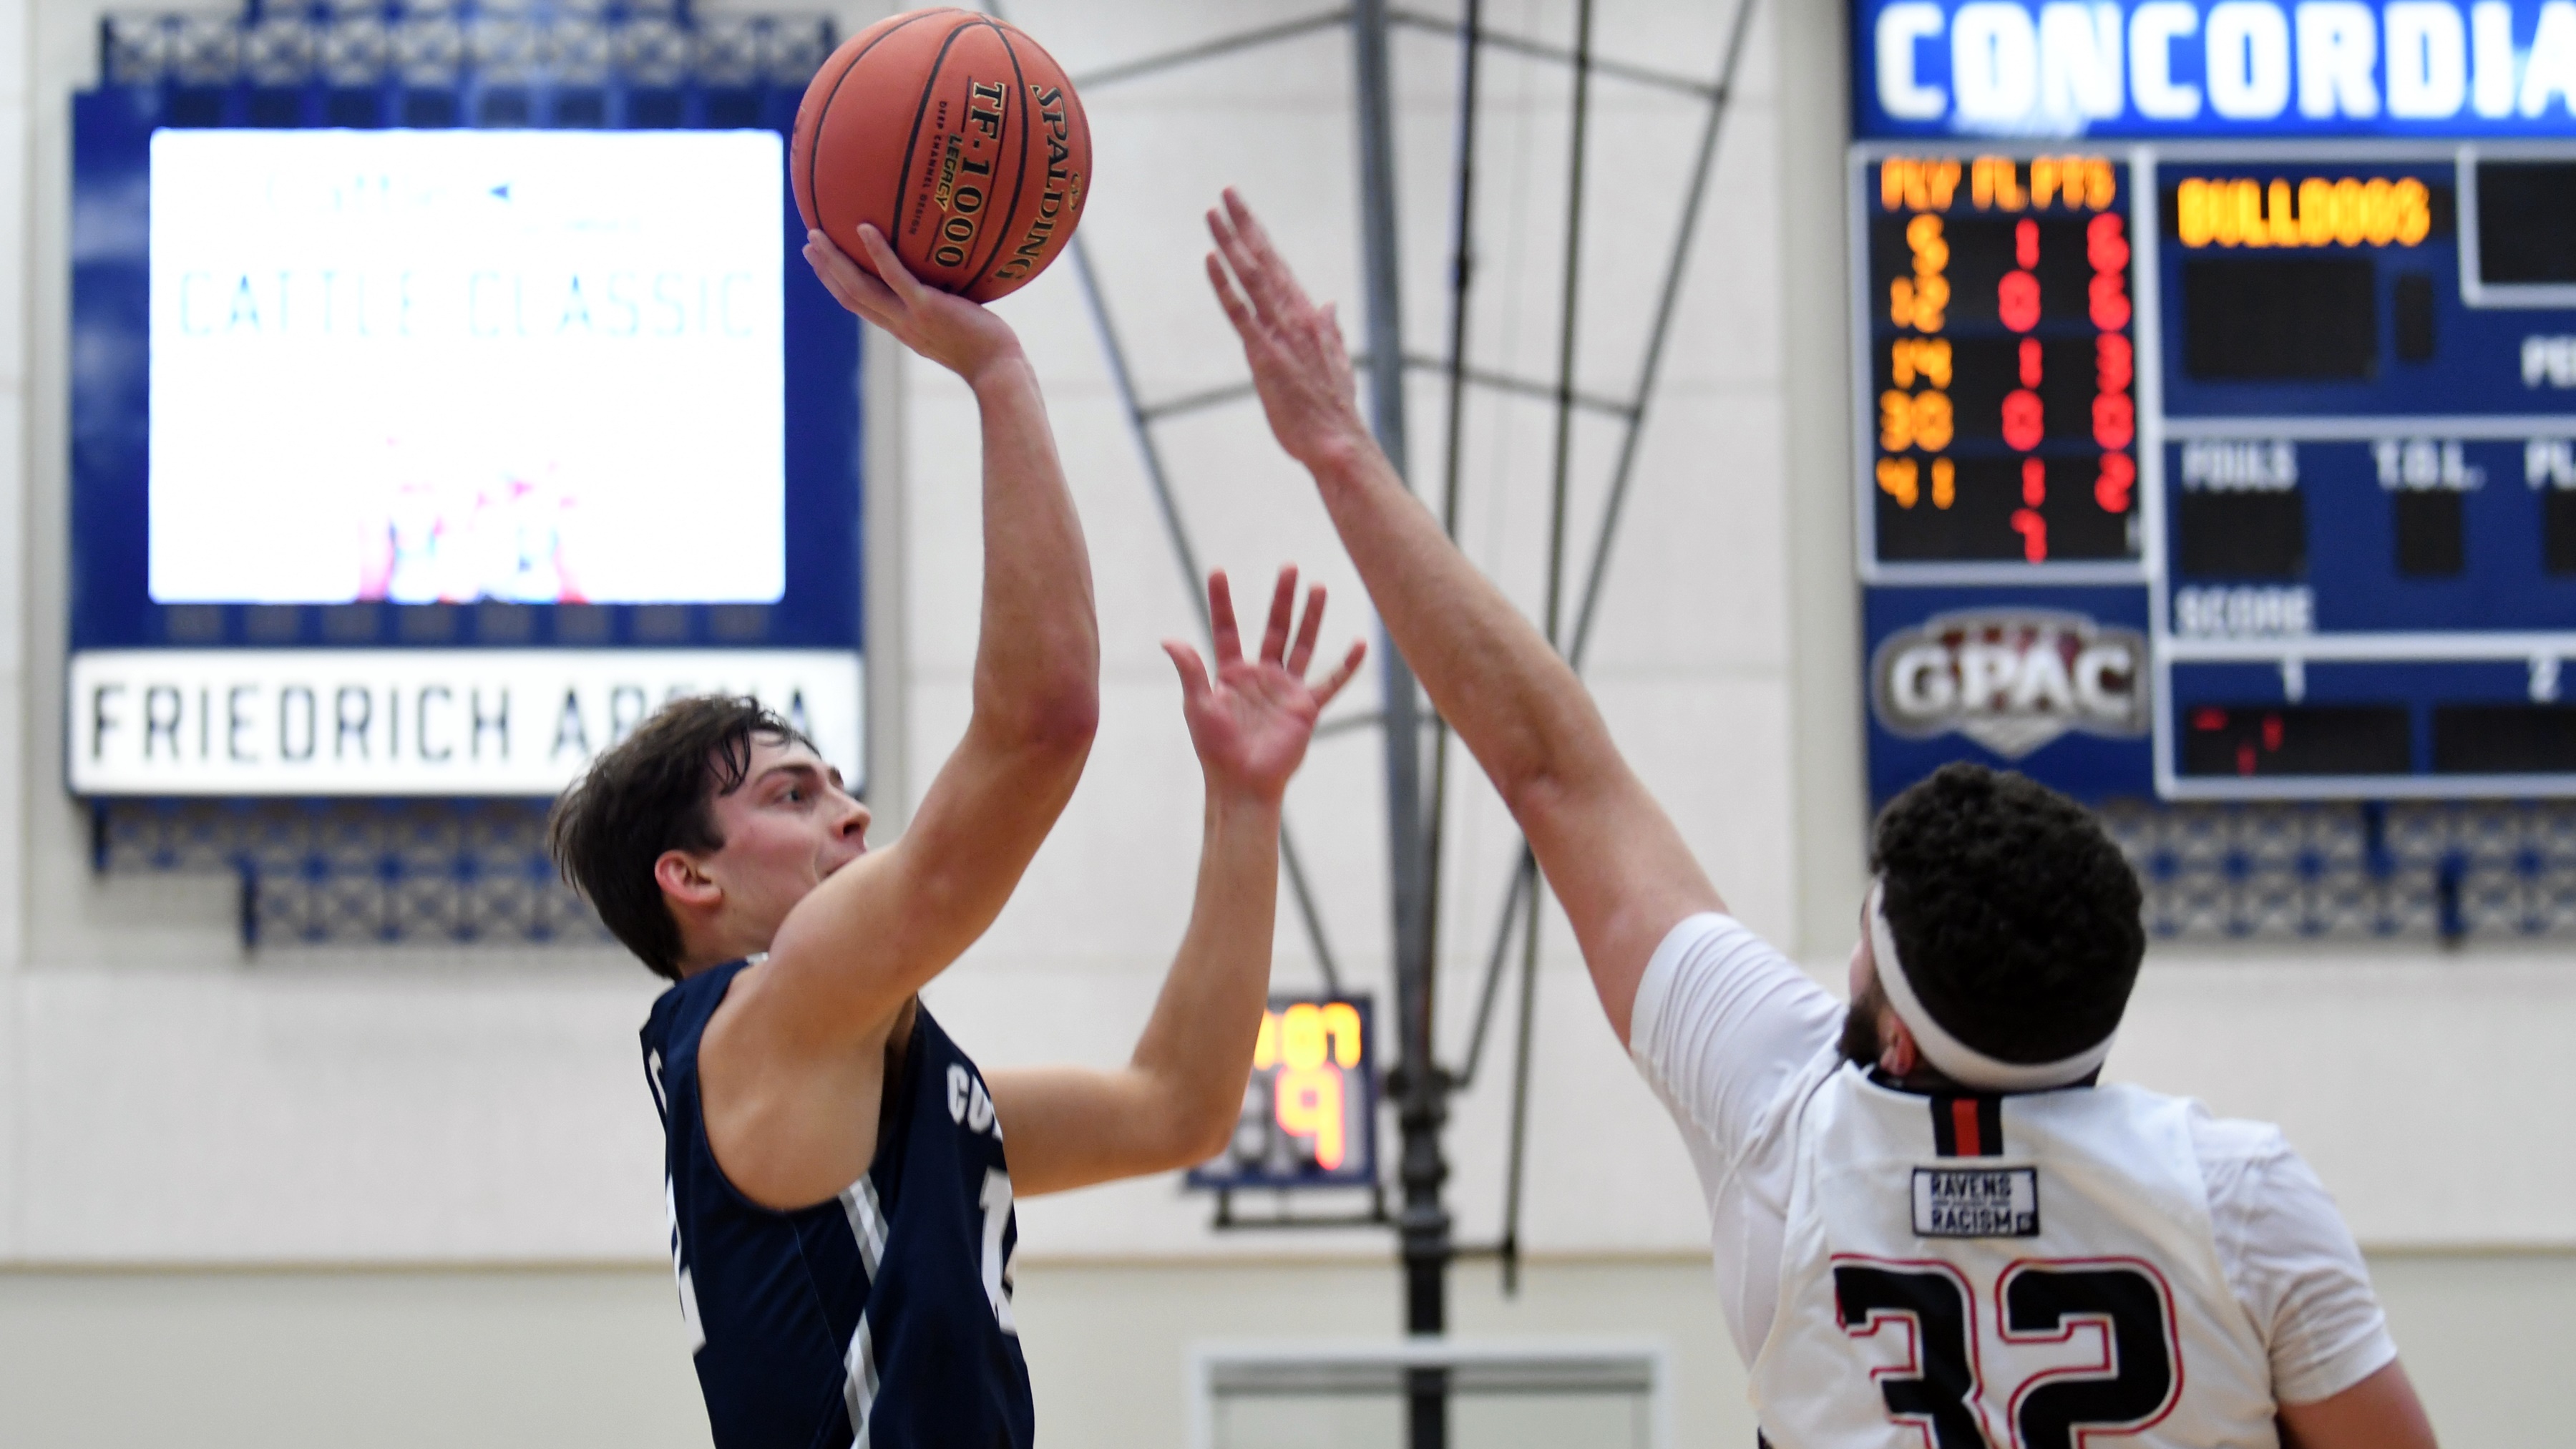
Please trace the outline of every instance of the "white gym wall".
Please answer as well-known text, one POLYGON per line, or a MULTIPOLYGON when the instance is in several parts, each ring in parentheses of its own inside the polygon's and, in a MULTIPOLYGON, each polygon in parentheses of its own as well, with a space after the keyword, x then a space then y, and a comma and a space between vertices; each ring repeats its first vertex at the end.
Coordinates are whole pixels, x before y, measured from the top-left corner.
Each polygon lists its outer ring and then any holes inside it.
MULTIPOLYGON (((86 817, 61 787, 66 504, 68 94, 95 79, 95 0, 0 0, 0 598, 18 606, 1 639, 0 939, 0 1444, 119 1445, 178 1434, 199 1445, 705 1443, 669 1282, 654 1127, 632 1035, 659 982, 610 952, 241 950, 231 880, 93 876, 86 817)), ((1842 213, 1844 9, 1828 0, 1762 0, 1588 671, 1615 729, 1739 913, 1838 985, 1861 877, 1860 709, 1850 541, 1842 213)), ((2450 1443, 2539 1446, 2552 1426, 2545 1352, 2576 1334, 2576 1164, 2560 1146, 2576 1107, 2576 964, 2559 949, 2156 949, 2112 1072, 2286 1125, 2371 1248, 2401 1347, 2450 1443)), ((1002 305, 1041 369, 1092 548, 1104 651, 1102 732, 1081 791, 1009 911, 929 1000, 988 1064, 1124 1056, 1185 920, 1197 837, 1196 777, 1158 640, 1196 625, 1069 265, 1002 305)), ((1017 1308, 1050 1444, 1178 1445, 1186 1348, 1198 1339, 1393 1335, 1401 1318, 1387 1233, 1213 1234, 1207 1203, 1160 1179, 1024 1205, 1017 1308)), ((1462 1334, 1663 1336, 1674 1349, 1678 1443, 1749 1443, 1752 1426, 1707 1271, 1703 1214, 1680 1146, 1604 1025, 1561 922, 1545 937, 1520 1298, 1501 1298, 1490 1262, 1457 1268, 1452 1319, 1462 1334)), ((1099 179, 1084 231, 1149 400, 1231 381, 1241 364, 1198 272, 1197 212, 1223 183, 1241 183, 1316 292, 1359 310, 1347 42, 1330 32, 1089 95, 1099 179)), ((973 405, 952 379, 916 362, 872 381, 872 772, 890 834, 963 725, 978 593, 973 405)), ((1564 178, 1563 78, 1501 59, 1487 69, 1478 360, 1503 371, 1550 376, 1564 178)), ((1254 598, 1289 559, 1334 587, 1330 640, 1368 627, 1363 598, 1310 490, 1243 402, 1170 424, 1161 437, 1198 548, 1254 598)), ((1629 387, 1691 113, 1608 87, 1597 98, 1582 361, 1587 390, 1629 387)), ((1391 1007, 1376 737, 1360 730, 1317 743, 1289 804, 1347 980, 1391 1007)), ((1453 56, 1447 40, 1407 32, 1397 42, 1409 345, 1435 355, 1442 342, 1453 56)), ((1547 411, 1482 404, 1470 419, 1464 541, 1535 610, 1546 528, 1547 411)), ((1293 0, 1017 0, 1009 9, 1076 73, 1310 8, 1293 0)), ((1513 847, 1507 823, 1460 752, 1442 933, 1444 1042, 1461 1045, 1513 847)), ((1503 1028, 1450 1139, 1460 1238, 1490 1242, 1498 1226, 1511 1043, 1503 1028)), ((1603 0, 1601 51, 1713 74, 1727 12, 1693 0, 1603 0)), ((1578 432, 1574 559, 1587 557, 1610 435, 1578 432)), ((1416 479, 1437 480, 1442 388, 1421 376, 1411 390, 1416 479)), ((1561 35, 1563 0, 1493 0, 1489 25, 1561 35)), ((1319 978, 1284 900, 1277 981, 1292 990, 1319 978)), ((841 5, 847 34, 885 8, 841 5)), ((1336 712, 1370 709, 1374 672, 1336 712)))

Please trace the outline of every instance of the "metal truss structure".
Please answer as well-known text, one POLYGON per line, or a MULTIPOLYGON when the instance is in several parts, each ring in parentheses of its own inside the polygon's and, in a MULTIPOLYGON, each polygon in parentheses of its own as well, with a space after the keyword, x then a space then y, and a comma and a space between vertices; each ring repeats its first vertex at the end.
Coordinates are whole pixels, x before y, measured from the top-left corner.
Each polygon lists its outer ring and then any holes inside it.
MULTIPOLYGON (((1464 411, 1471 392, 1496 392, 1551 404, 1554 417, 1544 634, 1580 670, 1588 645, 1752 14, 1752 0, 1738 0, 1707 78, 1610 61, 1593 52, 1595 0, 1576 0, 1570 46, 1487 27, 1480 0, 1465 0, 1455 21, 1364 0, 1074 77, 1086 91, 1325 30, 1346 30, 1352 42, 1364 300, 1363 369, 1373 431, 1401 470, 1408 458, 1405 373, 1438 372, 1448 383, 1438 514, 1454 537, 1459 519, 1464 411), (1517 377, 1475 364, 1468 306, 1476 277, 1478 84, 1485 57, 1496 50, 1567 66, 1573 83, 1555 377, 1517 377), (1678 175, 1685 190, 1632 393, 1610 398, 1577 389, 1574 364, 1580 331, 1587 147, 1594 81, 1605 76, 1691 98, 1703 109, 1694 152, 1678 175), (1408 351, 1401 334, 1390 37, 1400 27, 1454 37, 1459 65, 1446 347, 1435 357, 1408 351), (1579 582, 1570 577, 1568 556, 1573 420, 1584 411, 1614 418, 1621 438, 1591 556, 1579 582)), ((1221 1201, 1219 1227, 1296 1227, 1388 1223, 1399 1232, 1409 1334, 1445 1332, 1447 1268, 1462 1254, 1499 1256, 1508 1288, 1516 1283, 1540 908, 1539 874, 1525 845, 1498 923, 1463 1065, 1444 1066, 1437 1050, 1436 972, 1450 743, 1397 648, 1381 639, 1382 706, 1374 719, 1384 743, 1394 972, 1401 1046, 1386 1084, 1401 1126, 1400 1205, 1390 1221, 1376 1193, 1369 1212, 1355 1216, 1241 1218, 1221 1201), (1475 1081, 1516 939, 1519 1007, 1502 1233, 1497 1244, 1465 1247, 1455 1241, 1442 1189, 1449 1172, 1442 1145, 1451 1099, 1475 1081)), ((1189 597, 1199 601, 1202 568, 1155 435, 1159 422, 1246 397, 1246 383, 1161 400, 1141 397, 1099 276, 1078 233, 1070 250, 1189 597)), ((1413 1449, 1438 1449, 1448 1441, 1449 1371, 1427 1366, 1406 1371, 1408 1437, 1413 1449)), ((1328 990, 1340 979, 1293 837, 1284 838, 1282 864, 1328 990)))
MULTIPOLYGON (((1543 633, 1581 673, 1753 7, 1739 0, 1708 79, 1605 60, 1592 52, 1595 0, 1575 0, 1569 46, 1486 27, 1479 0, 1464 0, 1456 21, 1362 0, 1076 76, 1087 91, 1312 34, 1345 29, 1352 39, 1365 318, 1362 352, 1373 428, 1400 468, 1408 456, 1403 374, 1437 372, 1448 384, 1437 512, 1454 537, 1458 524, 1464 400, 1478 390, 1550 403, 1556 418, 1543 633), (1568 66, 1573 81, 1555 377, 1517 377, 1477 365, 1470 345, 1468 303, 1475 277, 1477 88, 1481 58, 1497 50, 1568 66), (1632 393, 1608 397, 1576 387, 1588 126, 1597 76, 1691 97, 1706 106, 1681 208, 1632 393), (1454 36, 1459 60, 1447 339, 1437 356, 1406 349, 1400 332, 1387 37, 1398 27, 1454 36), (1572 589, 1567 562, 1571 424, 1578 412, 1614 419, 1621 436, 1587 566, 1572 589)), ((1402 1126, 1401 1208, 1389 1219, 1382 1187, 1360 1214, 1247 1216, 1221 1196, 1218 1228, 1394 1226, 1401 1236, 1409 1332, 1438 1334, 1445 1326, 1445 1270, 1458 1256, 1498 1256, 1508 1292, 1515 1282, 1525 1165, 1541 880, 1525 844, 1493 932, 1464 1056, 1448 1066, 1437 1052, 1435 976, 1445 801, 1451 757, 1445 724, 1425 706, 1399 652, 1382 640, 1383 713, 1347 723, 1378 726, 1385 741, 1390 887, 1400 1051, 1387 1083, 1402 1126), (1514 966, 1518 999, 1501 1238, 1491 1245, 1459 1245, 1441 1191, 1449 1171, 1440 1145, 1451 1098, 1477 1081, 1514 966)), ((2107 808, 2105 818, 2147 882, 2149 926, 2164 938, 2393 936, 2457 940, 2469 932, 2576 933, 2576 806, 2167 806, 2128 803, 2107 808)), ((1159 399, 1141 396, 1099 275, 1079 234, 1071 256, 1188 596, 1198 602, 1203 571, 1156 436, 1162 422, 1248 397, 1248 382, 1159 399)), ((1409 1443, 1420 1449, 1447 1443, 1446 1380, 1426 1368, 1407 1379, 1409 1443)), ((1328 990, 1341 988, 1334 957, 1291 837, 1283 853, 1289 884, 1328 990)))

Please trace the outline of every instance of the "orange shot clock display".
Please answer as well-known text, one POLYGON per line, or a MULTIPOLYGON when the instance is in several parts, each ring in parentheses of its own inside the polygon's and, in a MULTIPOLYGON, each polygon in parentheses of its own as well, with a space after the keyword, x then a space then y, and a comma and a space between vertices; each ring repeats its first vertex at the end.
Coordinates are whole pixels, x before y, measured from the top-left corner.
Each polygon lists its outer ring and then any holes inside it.
POLYGON ((1879 561, 2046 563, 2137 558, 2132 252, 2127 211, 2128 167, 2105 156, 1885 157, 1865 177, 1870 413, 1867 464, 1879 561))
POLYGON ((1311 1139, 1315 1164, 1329 1172, 1342 1167, 1347 1155, 1344 1076, 1362 1063, 1364 1031, 1356 1008, 1346 1001, 1294 1003, 1282 1011, 1265 1012, 1252 1061, 1255 1073, 1274 1072, 1273 1117, 1279 1129, 1291 1138, 1311 1139))
POLYGON ((1262 1018, 1253 1052, 1252 1072, 1234 1137, 1224 1155, 1190 1172, 1192 1186, 1226 1189, 1242 1187, 1362 1186, 1374 1183, 1375 1065, 1369 1042, 1369 1001, 1358 996, 1309 999, 1274 999, 1262 1018))

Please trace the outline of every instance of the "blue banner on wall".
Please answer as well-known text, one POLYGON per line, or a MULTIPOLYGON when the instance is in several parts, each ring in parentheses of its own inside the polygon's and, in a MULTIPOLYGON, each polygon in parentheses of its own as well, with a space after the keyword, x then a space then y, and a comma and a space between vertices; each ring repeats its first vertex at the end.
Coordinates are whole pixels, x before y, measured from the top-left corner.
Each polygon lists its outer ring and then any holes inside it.
POLYGON ((1855 134, 1863 138, 1933 137, 2567 136, 2576 133, 2576 0, 2044 0, 1860 0, 1855 6, 1855 134))

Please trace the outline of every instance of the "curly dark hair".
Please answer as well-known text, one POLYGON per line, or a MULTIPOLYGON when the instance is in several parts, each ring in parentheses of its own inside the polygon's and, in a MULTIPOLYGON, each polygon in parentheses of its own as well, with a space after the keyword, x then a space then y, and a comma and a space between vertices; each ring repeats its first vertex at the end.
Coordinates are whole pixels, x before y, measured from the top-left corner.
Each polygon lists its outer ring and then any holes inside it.
POLYGON ((548 818, 548 849, 564 879, 591 903, 608 929, 657 975, 679 980, 684 944, 654 875, 655 862, 669 849, 708 853, 724 845, 709 812, 712 800, 740 788, 747 776, 755 737, 812 745, 788 720, 747 697, 703 695, 668 702, 629 737, 598 756, 583 777, 558 797, 548 818))
POLYGON ((1912 786, 1889 803, 1875 825, 1870 864, 1884 882, 1884 909, 1909 983, 1931 1016, 1968 1046, 2006 1062, 2025 1064, 2065 1059, 2105 1039, 2121 1020, 2145 951, 2140 888, 2133 869, 2090 812, 2067 797, 2016 773, 1954 762, 1912 786))

